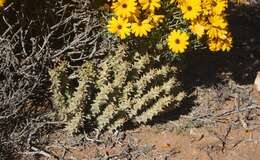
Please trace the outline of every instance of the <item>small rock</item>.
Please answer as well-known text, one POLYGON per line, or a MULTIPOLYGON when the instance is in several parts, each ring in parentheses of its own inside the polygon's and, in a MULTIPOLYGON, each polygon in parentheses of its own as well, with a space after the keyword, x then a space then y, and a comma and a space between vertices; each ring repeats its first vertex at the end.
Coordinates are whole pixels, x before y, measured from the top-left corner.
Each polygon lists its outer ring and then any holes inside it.
POLYGON ((257 104, 260 104, 260 72, 258 72, 254 83, 253 92, 252 90, 251 95, 257 104))
POLYGON ((259 92, 260 92, 260 70, 257 74, 256 78, 254 83, 256 91, 259 92))

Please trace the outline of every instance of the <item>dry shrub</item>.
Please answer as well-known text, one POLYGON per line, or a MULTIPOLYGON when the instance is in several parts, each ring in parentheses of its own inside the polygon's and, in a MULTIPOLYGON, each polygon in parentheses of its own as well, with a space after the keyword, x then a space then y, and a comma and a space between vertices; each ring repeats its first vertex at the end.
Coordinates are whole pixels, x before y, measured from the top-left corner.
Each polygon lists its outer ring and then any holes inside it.
MULTIPOLYGON (((44 101, 48 102, 48 90, 49 82, 48 69, 53 67, 53 62, 60 57, 64 57, 69 59, 77 65, 78 61, 87 57, 92 58, 96 56, 103 55, 109 46, 110 38, 104 38, 99 34, 103 27, 99 25, 97 16, 99 13, 91 5, 90 1, 72 1, 68 0, 62 1, 45 0, 47 1, 37 0, 27 0, 15 1, 9 0, 6 4, 2 11, 2 17, 0 20, 0 111, 0 143, 1 147, 0 152, 0 160, 10 154, 14 154, 19 151, 26 149, 33 143, 36 143, 35 139, 37 134, 36 126, 43 126, 45 118, 43 112, 36 112, 40 105, 32 105, 28 108, 28 104, 40 103, 44 101), (80 58, 75 60, 75 55, 80 58)), ((47 108, 48 104, 42 106, 47 108)))

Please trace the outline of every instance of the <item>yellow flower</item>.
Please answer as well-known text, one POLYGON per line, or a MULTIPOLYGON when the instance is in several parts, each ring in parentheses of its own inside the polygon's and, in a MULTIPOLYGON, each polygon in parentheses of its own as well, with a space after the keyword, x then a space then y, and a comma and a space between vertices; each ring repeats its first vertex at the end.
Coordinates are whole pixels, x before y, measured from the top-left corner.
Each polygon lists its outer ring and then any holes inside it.
POLYGON ((202 0, 201 3, 202 4, 204 4, 200 7, 202 7, 202 14, 203 16, 207 16, 211 14, 212 10, 212 0, 202 0))
POLYGON ((221 48, 223 52, 224 51, 230 51, 232 47, 232 37, 231 36, 226 39, 224 41, 221 48))
POLYGON ((153 10, 157 9, 161 7, 160 0, 139 0, 139 2, 141 5, 143 10, 150 9, 148 10, 155 11, 153 10))
POLYGON ((168 47, 175 53, 182 53, 187 49, 187 45, 189 44, 188 40, 189 38, 188 34, 186 32, 182 32, 179 30, 175 30, 173 31, 172 31, 168 37, 167 41, 168 43, 168 47))
POLYGON ((205 26, 201 25, 203 24, 197 23, 192 24, 190 27, 189 27, 192 32, 198 37, 196 38, 200 38, 204 35, 205 31, 205 26))
POLYGON ((163 15, 156 15, 152 13, 148 15, 148 18, 151 24, 155 25, 153 26, 158 26, 160 22, 161 23, 162 23, 165 16, 163 15))
POLYGON ((226 0, 213 0, 212 2, 212 6, 213 10, 212 8, 213 14, 215 14, 220 15, 228 6, 228 1, 226 0))
POLYGON ((183 17, 188 20, 192 20, 198 17, 201 11, 201 0, 185 0, 181 5, 180 3, 180 7, 183 14, 183 17))
POLYGON ((221 48, 221 44, 219 40, 217 39, 212 39, 208 41, 208 45, 210 50, 214 52, 220 51, 221 48))
POLYGON ((3 7, 6 0, 0 0, 0 7, 3 7))
POLYGON ((213 39, 214 38, 226 39, 227 37, 227 32, 228 34, 227 30, 221 29, 211 26, 207 32, 209 38, 213 39))
POLYGON ((108 22, 108 31, 112 33, 116 33, 121 39, 125 39, 126 37, 130 35, 131 31, 130 33, 130 28, 128 28, 132 25, 131 24, 127 22, 129 21, 126 19, 124 19, 120 17, 119 16, 117 20, 115 17, 111 17, 113 18, 108 22))
POLYGON ((226 0, 202 0, 201 4, 203 4, 202 7, 202 15, 206 16, 211 15, 219 15, 223 13, 228 6, 228 1, 226 0))
POLYGON ((227 27, 227 23, 223 17, 224 16, 220 16, 217 15, 209 17, 209 22, 210 22, 212 26, 222 28, 223 29, 227 27))
POLYGON ((136 11, 129 17, 128 18, 129 22, 138 22, 139 21, 138 18, 140 17, 141 13, 141 9, 138 5, 136 8, 136 11))
POLYGON ((136 4, 137 6, 136 0, 118 0, 118 1, 113 3, 112 8, 114 12, 117 16, 121 16, 125 18, 126 17, 130 17, 134 12, 135 14, 136 8, 136 4))
POLYGON ((223 40, 224 39, 210 39, 208 45, 209 45, 209 49, 212 51, 216 52, 221 50, 224 51, 230 51, 232 47, 232 39, 230 35, 229 36, 227 39, 223 40))
POLYGON ((146 19, 141 22, 137 22, 132 24, 131 28, 132 32, 136 37, 140 37, 147 36, 148 32, 150 32, 153 27, 150 23, 149 25, 149 19, 146 19))

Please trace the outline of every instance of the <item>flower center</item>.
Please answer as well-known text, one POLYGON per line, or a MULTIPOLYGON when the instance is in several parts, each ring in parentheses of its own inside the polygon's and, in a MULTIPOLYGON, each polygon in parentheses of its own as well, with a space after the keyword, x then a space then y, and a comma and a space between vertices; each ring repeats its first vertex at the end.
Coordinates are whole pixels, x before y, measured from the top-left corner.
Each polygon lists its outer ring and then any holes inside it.
POLYGON ((122 29, 122 25, 118 25, 117 27, 119 30, 122 29))
POLYGON ((138 24, 137 22, 138 26, 142 26, 142 22, 138 22, 138 24))
POLYGON ((212 6, 215 7, 217 6, 217 3, 214 1, 213 0, 212 6))
POLYGON ((122 8, 127 8, 127 4, 124 3, 122 6, 122 8))
POLYGON ((178 40, 177 38, 175 41, 176 44, 179 44, 180 42, 179 38, 178 40))
POLYGON ((192 10, 192 6, 187 6, 187 10, 190 11, 192 10))

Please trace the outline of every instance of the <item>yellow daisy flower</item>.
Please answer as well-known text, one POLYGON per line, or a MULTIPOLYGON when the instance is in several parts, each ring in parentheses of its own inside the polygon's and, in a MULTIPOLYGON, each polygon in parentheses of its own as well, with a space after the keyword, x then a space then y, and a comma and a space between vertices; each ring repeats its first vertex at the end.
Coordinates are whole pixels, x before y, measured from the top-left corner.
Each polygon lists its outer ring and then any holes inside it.
POLYGON ((198 17, 201 11, 201 0, 185 0, 181 5, 180 3, 180 7, 183 14, 184 19, 191 20, 192 20, 198 17))
POLYGON ((134 12, 135 14, 136 8, 136 4, 137 6, 136 0, 118 0, 117 2, 113 3, 112 8, 114 12, 117 16, 121 16, 125 18, 126 17, 130 17, 134 12))
POLYGON ((6 0, 0 0, 0 7, 3 7, 6 0))
POLYGON ((137 37, 141 37, 146 36, 148 35, 148 31, 149 33, 153 27, 150 23, 149 25, 149 19, 146 19, 141 22, 137 22, 132 24, 131 28, 132 32, 137 37))
POLYGON ((221 49, 221 44, 219 40, 217 39, 212 39, 208 41, 208 45, 210 50, 214 52, 220 51, 221 49))
POLYGON ((209 22, 210 22, 212 26, 222 28, 223 29, 227 27, 227 23, 225 19, 224 20, 223 16, 216 15, 214 16, 209 17, 209 22))
POLYGON ((205 31, 205 26, 199 23, 195 23, 190 26, 189 27, 192 32, 198 37, 196 38, 200 38, 204 35, 205 31))
POLYGON ((212 39, 215 38, 226 39, 227 37, 228 31, 224 29, 220 29, 212 26, 208 29, 207 33, 208 37, 212 39))
POLYGON ((168 37, 167 41, 168 45, 169 48, 175 53, 182 53, 187 49, 187 45, 189 44, 188 40, 189 38, 188 34, 186 32, 182 32, 179 30, 175 30, 173 31, 172 31, 168 37))
POLYGON ((148 15, 148 18, 151 24, 154 24, 152 25, 157 26, 161 23, 162 23, 165 16, 163 15, 156 15, 153 13, 152 13, 148 15))
POLYGON ((139 2, 141 5, 143 10, 150 9, 148 10, 155 11, 153 10, 157 9, 161 7, 160 0, 139 0, 139 2))
POLYGON ((232 47, 232 39, 230 35, 228 38, 224 40, 222 39, 210 39, 208 45, 209 45, 209 49, 212 51, 216 52, 221 50, 224 51, 230 51, 232 47))
POLYGON ((223 14, 223 12, 228 6, 228 1, 226 0, 213 0, 212 2, 212 6, 213 10, 212 8, 213 14, 215 14, 220 15, 222 12, 223 14))
POLYGON ((232 47, 232 37, 231 36, 226 39, 224 41, 221 48, 223 52, 224 51, 230 51, 232 47))
POLYGON ((128 18, 129 22, 137 22, 139 17, 140 17, 141 13, 141 9, 138 5, 136 8, 136 11, 129 17, 128 18))
POLYGON ((120 17, 119 16, 117 20, 115 17, 111 17, 113 18, 108 22, 108 31, 112 33, 116 33, 121 39, 125 39, 126 37, 130 35, 131 31, 130 28, 131 24, 130 23, 129 24, 127 19, 124 19, 120 17))
POLYGON ((203 16, 207 16, 211 14, 212 10, 212 0, 202 0, 201 3, 202 4, 204 4, 200 7, 202 7, 202 14, 203 16))

